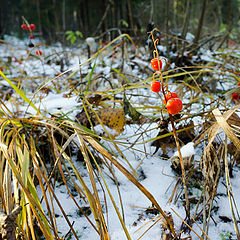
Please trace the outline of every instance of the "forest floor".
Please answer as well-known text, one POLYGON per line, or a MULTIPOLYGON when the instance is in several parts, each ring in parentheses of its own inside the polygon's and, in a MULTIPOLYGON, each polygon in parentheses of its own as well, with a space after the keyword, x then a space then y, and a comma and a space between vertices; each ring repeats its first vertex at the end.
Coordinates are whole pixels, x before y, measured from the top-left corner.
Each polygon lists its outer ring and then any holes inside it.
MULTIPOLYGON (((2 104, 1 111, 16 120, 27 119, 29 125, 32 118, 47 122, 51 120, 76 122, 85 130, 84 136, 88 133, 102 146, 150 192, 164 211, 171 213, 176 234, 183 230, 183 221, 186 217, 185 197, 182 185, 182 176, 178 161, 175 169, 173 163, 176 159, 177 150, 167 112, 159 94, 151 92, 150 88, 153 72, 150 65, 151 55, 148 45, 135 47, 127 40, 113 42, 89 60, 86 43, 82 43, 77 46, 64 47, 60 44, 48 46, 34 39, 35 48, 28 48, 29 40, 21 40, 14 37, 7 36, 0 46, 0 71, 20 90, 16 92, 8 81, 1 76, 0 92, 2 104), (37 55, 35 50, 41 50, 43 54, 37 55), (168 121, 164 126, 160 124, 164 120, 168 121), (97 111, 101 121, 94 115, 97 111)), ((181 239, 204 239, 203 229, 209 239, 237 239, 234 225, 233 210, 237 226, 240 220, 237 208, 240 206, 240 172, 240 150, 237 139, 240 131, 239 102, 238 98, 232 99, 232 93, 240 94, 239 62, 240 50, 238 45, 232 45, 219 50, 210 50, 205 46, 192 53, 186 52, 180 59, 173 49, 170 53, 169 65, 163 70, 163 81, 171 92, 176 92, 183 103, 183 109, 174 119, 184 159, 190 163, 185 166, 191 216, 195 219, 190 232, 181 234, 181 239), (217 125, 219 116, 225 125, 217 125), (230 133, 223 126, 230 127, 230 133), (226 169, 226 161, 230 174, 226 169), (214 110, 219 109, 220 115, 214 110)), ((154 240, 161 239, 163 232, 163 219, 152 203, 126 176, 116 165, 102 163, 93 145, 85 143, 85 147, 91 151, 98 161, 99 170, 95 163, 91 163, 96 184, 92 183, 91 173, 81 148, 81 140, 76 133, 72 139, 79 142, 79 148, 73 144, 66 150, 85 183, 94 194, 94 185, 97 189, 108 232, 112 240, 128 239, 116 212, 115 203, 119 211, 131 239, 143 239, 154 240), (108 191, 113 195, 114 203, 108 191)), ((54 192, 79 239, 100 239, 99 234, 90 222, 97 224, 86 194, 83 198, 78 192, 84 192, 83 184, 76 175, 75 169, 68 160, 64 166, 65 183, 57 170, 51 183, 54 187, 54 192)), ((43 128, 39 130, 36 145, 42 155, 48 174, 54 168, 54 148, 47 137, 48 131, 43 128)), ((61 209, 51 193, 47 192, 47 199, 52 199, 52 211, 55 217, 58 235, 66 239, 75 239, 61 209)), ((44 197, 41 185, 35 184, 39 199, 44 197)), ((44 212, 49 213, 48 201, 40 202, 44 212)), ((68 138, 58 140, 60 153, 68 138)), ((166 55, 166 47, 158 45, 160 54, 166 55)), ((62 162, 68 159, 62 155, 62 162)))

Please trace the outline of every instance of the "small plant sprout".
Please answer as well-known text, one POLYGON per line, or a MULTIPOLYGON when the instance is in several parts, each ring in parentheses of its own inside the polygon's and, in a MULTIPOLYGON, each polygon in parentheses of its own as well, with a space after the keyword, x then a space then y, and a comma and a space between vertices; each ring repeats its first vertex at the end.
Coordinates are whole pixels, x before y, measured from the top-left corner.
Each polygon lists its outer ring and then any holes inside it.
POLYGON ((68 30, 70 31, 66 31, 65 33, 67 37, 66 36, 66 40, 71 42, 72 44, 78 39, 83 38, 83 36, 82 32, 78 31, 75 31, 75 32, 68 30))

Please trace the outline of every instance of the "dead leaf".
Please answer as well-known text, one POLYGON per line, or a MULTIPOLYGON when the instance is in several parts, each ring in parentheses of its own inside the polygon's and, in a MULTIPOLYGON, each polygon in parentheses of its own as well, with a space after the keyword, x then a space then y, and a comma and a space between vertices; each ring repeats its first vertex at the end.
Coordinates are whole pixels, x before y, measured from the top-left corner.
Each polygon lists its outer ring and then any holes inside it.
POLYGON ((88 128, 92 127, 91 126, 91 125, 87 116, 87 115, 83 109, 82 111, 77 114, 76 117, 76 122, 77 122, 82 125, 88 128))
MULTIPOLYGON (((123 133, 125 122, 125 117, 124 110, 121 108, 103 108, 105 109, 101 109, 98 111, 98 115, 101 120, 103 124, 112 129, 116 130, 119 135, 122 131, 123 133)), ((98 123, 97 123, 95 124, 100 124, 98 123)))
POLYGON ((94 94, 96 95, 89 96, 87 99, 89 103, 95 106, 98 106, 102 99, 102 96, 99 94, 94 94))

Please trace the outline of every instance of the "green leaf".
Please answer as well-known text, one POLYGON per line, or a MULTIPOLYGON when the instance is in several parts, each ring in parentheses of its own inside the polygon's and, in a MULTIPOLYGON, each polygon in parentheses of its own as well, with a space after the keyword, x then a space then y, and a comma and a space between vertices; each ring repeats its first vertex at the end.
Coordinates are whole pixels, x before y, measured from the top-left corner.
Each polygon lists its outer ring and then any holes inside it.
POLYGON ((130 103, 126 97, 125 92, 124 93, 123 103, 124 105, 124 110, 125 114, 127 114, 135 121, 139 120, 139 118, 141 115, 142 114, 138 112, 130 103))
POLYGON ((120 21, 119 19, 119 24, 121 24, 127 28, 128 28, 129 25, 127 21, 123 19, 121 19, 120 21))
POLYGON ((64 33, 67 35, 73 35, 73 31, 69 31, 71 30, 67 31, 64 33))
POLYGON ((71 34, 70 36, 69 34, 66 39, 68 41, 70 41, 72 38, 71 34))
POLYGON ((75 34, 81 38, 83 38, 83 36, 82 32, 78 31, 76 31, 75 34))
POLYGON ((71 41, 71 43, 74 43, 76 40, 76 36, 72 36, 71 41))

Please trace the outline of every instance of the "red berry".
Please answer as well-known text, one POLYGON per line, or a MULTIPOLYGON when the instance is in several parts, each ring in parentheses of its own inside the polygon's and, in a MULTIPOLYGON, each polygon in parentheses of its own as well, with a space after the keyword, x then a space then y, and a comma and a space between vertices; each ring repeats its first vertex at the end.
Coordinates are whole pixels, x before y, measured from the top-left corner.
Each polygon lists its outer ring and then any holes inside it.
POLYGON ((156 81, 154 82, 152 82, 151 87, 151 89, 152 91, 157 93, 158 92, 161 90, 161 86, 160 82, 156 81))
POLYGON ((35 30, 35 24, 30 24, 30 28, 31 30, 35 30))
POLYGON ((25 30, 27 29, 27 25, 26 24, 22 24, 21 27, 24 31, 25 30))
POLYGON ((240 81, 237 85, 240 87, 240 81))
POLYGON ((42 51, 40 50, 36 50, 35 54, 36 52, 36 55, 40 55, 41 56, 42 55, 42 51))
POLYGON ((159 59, 155 58, 151 60, 151 64, 152 68, 156 71, 159 71, 159 62, 160 64, 160 69, 162 69, 162 62, 160 59, 158 64, 158 60, 159 59))
POLYGON ((232 95, 232 99, 237 100, 240 98, 239 94, 237 93, 233 93, 232 95))
POLYGON ((169 99, 174 98, 178 98, 178 95, 174 92, 168 92, 167 95, 166 93, 164 98, 163 96, 163 102, 166 106, 166 101, 168 102, 169 99), (166 100, 165 99, 166 96, 166 100))
POLYGON ((168 100, 167 105, 167 109, 170 115, 171 114, 173 115, 179 113, 182 109, 183 105, 181 100, 178 98, 172 98, 168 100))

